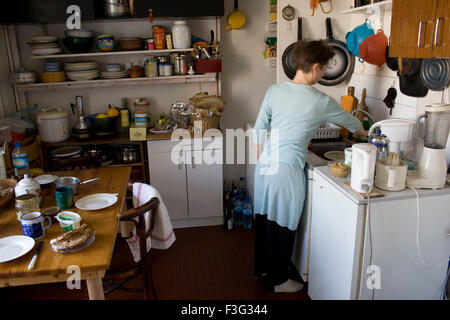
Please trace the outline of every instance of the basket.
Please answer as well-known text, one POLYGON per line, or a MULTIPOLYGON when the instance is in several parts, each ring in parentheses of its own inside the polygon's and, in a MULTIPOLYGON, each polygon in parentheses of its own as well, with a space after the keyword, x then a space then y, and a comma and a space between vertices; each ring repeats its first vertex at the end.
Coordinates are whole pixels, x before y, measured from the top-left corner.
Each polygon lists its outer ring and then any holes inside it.
POLYGON ((313 139, 330 139, 339 138, 341 127, 338 126, 328 122, 323 125, 319 126, 317 130, 313 139))
POLYGON ((4 196, 2 197, 0 197, 0 208, 2 208, 6 206, 13 198, 14 200, 15 194, 14 189, 15 187, 17 183, 17 181, 13 179, 0 179, 0 185, 5 186, 12 187, 13 189, 13 190, 4 196))
POLYGON ((196 134, 204 134, 206 130, 211 129, 219 129, 220 121, 220 116, 208 117, 196 117, 193 115, 191 115, 191 122, 193 126, 193 133, 196 134), (201 123, 201 127, 200 128, 200 124, 196 123, 198 121, 202 122, 201 123))
POLYGON ((221 59, 196 59, 194 63, 194 68, 197 73, 209 73, 222 72, 222 63, 221 59))

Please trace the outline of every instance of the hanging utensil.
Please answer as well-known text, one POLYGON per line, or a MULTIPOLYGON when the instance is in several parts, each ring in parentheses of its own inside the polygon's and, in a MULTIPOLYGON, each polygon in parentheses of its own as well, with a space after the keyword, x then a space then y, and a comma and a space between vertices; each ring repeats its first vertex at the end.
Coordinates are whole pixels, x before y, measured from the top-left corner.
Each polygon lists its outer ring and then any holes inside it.
POLYGON ((282 63, 283 69, 287 77, 292 80, 295 76, 297 69, 295 64, 292 60, 292 53, 294 48, 302 39, 302 19, 300 16, 298 19, 298 28, 297 39, 298 41, 291 44, 287 47, 283 53, 282 58, 282 63))
POLYGON ((344 42, 334 39, 330 18, 326 18, 327 40, 327 44, 331 47, 335 54, 333 58, 329 62, 326 73, 319 81, 320 84, 327 86, 332 86, 341 83, 347 79, 347 77, 353 73, 355 62, 355 57, 348 51, 344 42))
MULTIPOLYGON (((244 27, 246 23, 246 19, 245 15, 241 12, 239 11, 238 6, 238 0, 235 0, 234 11, 229 15, 227 20, 228 24, 231 28, 236 30, 244 27)), ((229 31, 229 27, 225 29, 225 30, 229 31)))
POLYGON ((450 59, 438 58, 434 58, 432 59, 425 59, 422 61, 420 73, 421 79, 426 87, 431 90, 436 91, 441 91, 446 89, 450 84, 450 59))
POLYGON ((296 13, 295 14, 295 10, 292 6, 288 5, 282 9, 282 16, 287 22, 287 30, 291 30, 292 29, 291 22, 295 17, 296 13))

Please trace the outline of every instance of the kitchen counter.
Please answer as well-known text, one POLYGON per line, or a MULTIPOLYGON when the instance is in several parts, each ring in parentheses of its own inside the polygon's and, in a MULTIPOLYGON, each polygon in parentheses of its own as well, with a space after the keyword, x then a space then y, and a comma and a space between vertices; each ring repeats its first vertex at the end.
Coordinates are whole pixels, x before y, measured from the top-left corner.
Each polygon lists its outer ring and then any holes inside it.
MULTIPOLYGON (((346 178, 338 178, 333 175, 330 171, 329 167, 326 165, 324 166, 317 166, 314 168, 315 172, 323 177, 330 182, 338 189, 354 202, 359 205, 363 204, 367 204, 367 200, 360 197, 356 192, 352 190, 343 183, 350 182, 350 176, 346 178)), ((374 187, 374 190, 385 195, 382 197, 371 198, 370 201, 371 203, 383 201, 391 201, 398 200, 415 198, 416 196, 415 191, 407 187, 407 188, 401 191, 393 192, 385 191, 374 187)), ((446 194, 450 194, 450 186, 448 183, 445 188, 435 190, 429 189, 417 189, 420 198, 439 195, 446 194)))
POLYGON ((322 166, 327 166, 328 162, 328 161, 320 157, 312 152, 313 151, 308 150, 308 155, 307 153, 306 159, 305 166, 310 169, 314 169, 315 167, 322 166))

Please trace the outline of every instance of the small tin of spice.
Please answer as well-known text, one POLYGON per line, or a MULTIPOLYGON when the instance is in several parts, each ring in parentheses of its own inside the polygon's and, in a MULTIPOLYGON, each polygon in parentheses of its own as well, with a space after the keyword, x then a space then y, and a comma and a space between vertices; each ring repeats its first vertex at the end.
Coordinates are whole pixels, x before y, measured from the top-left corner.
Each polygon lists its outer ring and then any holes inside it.
POLYGON ((129 110, 127 108, 123 108, 120 110, 121 122, 121 126, 124 127, 129 127, 129 110))
POLYGON ((185 56, 183 55, 182 55, 175 58, 175 68, 174 73, 177 75, 183 75, 187 74, 188 70, 188 68, 185 56))
POLYGON ((167 34, 166 37, 166 41, 167 49, 173 49, 172 36, 171 34, 167 34))

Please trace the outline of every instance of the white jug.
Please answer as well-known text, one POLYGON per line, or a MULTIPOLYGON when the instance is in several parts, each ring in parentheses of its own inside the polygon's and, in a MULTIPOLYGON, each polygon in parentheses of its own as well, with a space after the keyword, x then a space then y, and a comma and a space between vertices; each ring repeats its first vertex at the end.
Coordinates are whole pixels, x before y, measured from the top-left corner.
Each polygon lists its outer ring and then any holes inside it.
POLYGON ((352 156, 351 179, 351 187, 356 191, 364 194, 367 192, 371 192, 373 188, 375 166, 376 162, 377 148, 372 144, 362 143, 352 145, 352 156), (364 188, 364 184, 368 186, 368 189, 364 188))
POLYGON ((40 184, 35 180, 31 178, 29 178, 27 174, 25 174, 23 179, 18 182, 15 188, 15 196, 17 197, 24 194, 35 194, 38 199, 40 204, 42 203, 41 192, 40 184))

